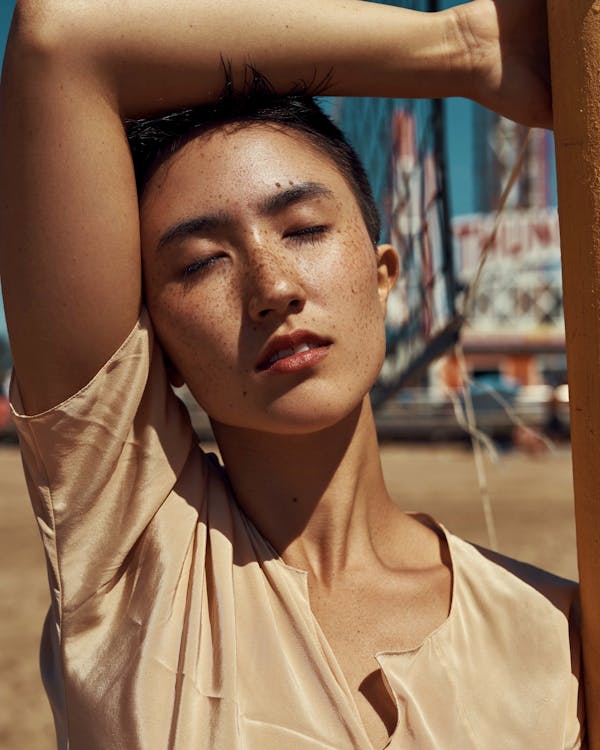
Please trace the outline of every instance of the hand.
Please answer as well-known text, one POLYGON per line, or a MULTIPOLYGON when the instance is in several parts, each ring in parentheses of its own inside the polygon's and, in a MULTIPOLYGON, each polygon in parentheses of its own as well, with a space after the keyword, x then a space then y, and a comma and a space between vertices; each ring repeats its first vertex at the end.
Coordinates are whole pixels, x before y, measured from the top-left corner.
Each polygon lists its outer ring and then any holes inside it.
POLYGON ((469 96, 485 106, 509 118, 530 126, 552 128, 552 119, 546 5, 544 0, 473 0, 468 3, 453 8, 459 31, 471 61, 471 71, 469 96))

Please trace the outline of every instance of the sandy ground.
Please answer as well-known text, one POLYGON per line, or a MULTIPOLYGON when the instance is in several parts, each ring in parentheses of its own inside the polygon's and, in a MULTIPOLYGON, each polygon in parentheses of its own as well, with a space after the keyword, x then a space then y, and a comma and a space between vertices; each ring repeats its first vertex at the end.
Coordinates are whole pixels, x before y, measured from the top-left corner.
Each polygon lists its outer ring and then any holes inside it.
MULTIPOLYGON (((38 534, 28 502, 18 452, 16 448, 0 447, 0 579, 4 610, 0 619, 0 747, 4 750, 51 750, 55 745, 52 721, 38 674, 37 657, 39 636, 48 602, 46 575, 38 534)), ((487 464, 488 478, 497 526, 500 550, 506 554, 526 560, 568 577, 576 577, 570 453, 561 448, 557 453, 534 457, 514 453, 503 455, 497 465, 487 464)), ((384 469, 391 492, 404 508, 425 511, 433 515, 454 532, 478 543, 487 544, 483 514, 471 453, 464 447, 387 445, 382 448, 384 469)))

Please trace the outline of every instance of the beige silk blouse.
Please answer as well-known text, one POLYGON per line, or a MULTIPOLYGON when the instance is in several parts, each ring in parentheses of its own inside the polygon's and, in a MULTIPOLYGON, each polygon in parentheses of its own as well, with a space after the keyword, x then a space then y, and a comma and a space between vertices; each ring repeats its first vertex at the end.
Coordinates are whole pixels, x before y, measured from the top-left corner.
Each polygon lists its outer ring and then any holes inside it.
MULTIPOLYGON (((23 416, 17 384, 13 378, 12 396, 30 494, 46 553, 52 602, 44 628, 41 651, 43 678, 54 712, 59 748, 75 750, 279 750, 372 749, 354 700, 332 650, 311 611, 305 572, 287 566, 234 502, 222 467, 198 448, 185 410, 170 389, 146 313, 122 346, 86 387, 57 407, 37 416, 23 416)), ((507 569, 513 562, 493 562, 474 547, 446 532, 453 569, 453 593, 450 617, 415 650, 374 654, 398 709, 398 723, 387 748, 430 750, 560 750, 582 746, 578 710, 578 646, 573 605, 577 594, 574 585, 525 566, 519 578, 507 569)))

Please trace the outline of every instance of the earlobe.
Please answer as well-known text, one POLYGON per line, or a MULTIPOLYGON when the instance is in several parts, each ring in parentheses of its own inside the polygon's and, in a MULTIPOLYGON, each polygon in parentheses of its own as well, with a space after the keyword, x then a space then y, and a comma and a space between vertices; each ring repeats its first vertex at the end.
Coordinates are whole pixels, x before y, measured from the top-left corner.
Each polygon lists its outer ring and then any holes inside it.
POLYGON ((385 314, 385 312, 388 296, 398 277, 399 269, 399 257, 398 253, 394 247, 388 244, 382 244, 377 246, 377 280, 380 300, 385 314))

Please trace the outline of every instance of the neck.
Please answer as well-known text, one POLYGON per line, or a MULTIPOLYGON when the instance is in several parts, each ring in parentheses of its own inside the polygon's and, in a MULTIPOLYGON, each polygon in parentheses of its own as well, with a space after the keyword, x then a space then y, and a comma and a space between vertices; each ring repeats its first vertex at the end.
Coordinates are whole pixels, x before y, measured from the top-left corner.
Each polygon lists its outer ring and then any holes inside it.
POLYGON ((390 536, 390 520, 398 515, 384 484, 373 417, 368 396, 348 417, 331 427, 311 435, 274 435, 239 429, 220 424, 213 425, 229 478, 238 503, 288 564, 308 570, 313 576, 326 581, 344 569, 365 563, 366 556, 380 557, 384 538, 390 536))

